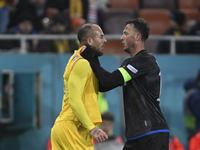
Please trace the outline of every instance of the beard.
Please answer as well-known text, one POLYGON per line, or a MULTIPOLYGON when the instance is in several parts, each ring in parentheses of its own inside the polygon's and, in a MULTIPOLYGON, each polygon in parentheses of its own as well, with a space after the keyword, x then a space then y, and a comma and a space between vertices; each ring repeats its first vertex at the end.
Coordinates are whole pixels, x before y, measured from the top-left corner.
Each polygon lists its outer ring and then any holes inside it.
POLYGON ((104 52, 100 50, 93 47, 91 47, 95 56, 99 56, 98 57, 103 55, 104 53, 104 52))
POLYGON ((104 54, 103 51, 101 51, 93 50, 95 56, 99 56, 98 57, 103 55, 104 54))
POLYGON ((127 48, 123 50, 129 54, 130 54, 130 52, 129 48, 127 48))
POLYGON ((135 47, 134 43, 127 43, 127 45, 125 49, 123 50, 129 54, 131 53, 131 49, 135 47))

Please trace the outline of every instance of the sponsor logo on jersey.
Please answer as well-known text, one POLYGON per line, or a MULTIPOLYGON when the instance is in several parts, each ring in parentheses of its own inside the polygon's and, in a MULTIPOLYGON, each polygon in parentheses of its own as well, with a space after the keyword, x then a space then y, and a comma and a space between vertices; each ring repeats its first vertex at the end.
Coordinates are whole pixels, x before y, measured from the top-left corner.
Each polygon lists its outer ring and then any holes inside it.
POLYGON ((129 64, 128 63, 127 67, 129 70, 136 74, 138 71, 136 68, 129 64))

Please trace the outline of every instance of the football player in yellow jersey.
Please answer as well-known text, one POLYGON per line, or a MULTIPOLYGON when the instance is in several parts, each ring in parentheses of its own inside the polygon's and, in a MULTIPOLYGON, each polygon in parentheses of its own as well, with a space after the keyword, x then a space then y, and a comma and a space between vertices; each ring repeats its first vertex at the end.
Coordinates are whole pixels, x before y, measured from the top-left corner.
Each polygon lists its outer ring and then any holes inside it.
POLYGON ((94 56, 99 56, 103 55, 103 47, 106 41, 107 42, 101 29, 98 25, 94 24, 84 24, 80 29, 78 33, 78 39, 80 42, 80 46, 79 50, 76 50, 69 60, 64 73, 64 93, 62 106, 62 110, 57 118, 53 127, 51 131, 51 136, 52 150, 94 150, 93 142, 93 138, 98 142, 102 142, 108 139, 107 134, 102 130, 95 127, 98 124, 102 122, 101 115, 98 107, 97 98, 98 100, 99 83, 90 66, 89 62, 80 55, 81 51, 86 48, 84 45, 89 45, 93 50, 94 56))

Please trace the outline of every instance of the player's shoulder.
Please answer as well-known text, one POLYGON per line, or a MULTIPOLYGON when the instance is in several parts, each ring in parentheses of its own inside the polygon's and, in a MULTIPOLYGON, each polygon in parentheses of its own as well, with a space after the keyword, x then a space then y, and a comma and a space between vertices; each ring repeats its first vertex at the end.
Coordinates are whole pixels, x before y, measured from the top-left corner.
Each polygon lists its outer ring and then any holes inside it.
POLYGON ((76 52, 71 58, 72 62, 73 63, 77 63, 87 65, 85 64, 89 64, 89 62, 81 56, 79 56, 81 55, 76 52))
POLYGON ((90 66, 90 62, 89 64, 88 60, 84 59, 86 58, 80 57, 77 61, 78 64, 81 65, 85 65, 83 66, 87 65, 85 66, 90 66))
POLYGON ((153 54, 145 50, 141 51, 143 52, 138 59, 139 60, 143 62, 148 62, 149 64, 154 63, 156 63, 156 59, 153 54))
POLYGON ((142 50, 142 51, 133 57, 130 57, 132 58, 128 61, 130 65, 139 67, 140 68, 153 68, 157 66, 156 60, 154 56, 150 53, 149 54, 146 50, 142 50))
POLYGON ((90 63, 85 59, 81 57, 79 58, 74 61, 73 68, 77 68, 76 69, 84 71, 89 70, 90 66, 90 63))
POLYGON ((78 59, 72 66, 71 68, 72 72, 73 72, 80 75, 84 75, 88 74, 90 69, 90 65, 88 61, 84 59, 78 59))

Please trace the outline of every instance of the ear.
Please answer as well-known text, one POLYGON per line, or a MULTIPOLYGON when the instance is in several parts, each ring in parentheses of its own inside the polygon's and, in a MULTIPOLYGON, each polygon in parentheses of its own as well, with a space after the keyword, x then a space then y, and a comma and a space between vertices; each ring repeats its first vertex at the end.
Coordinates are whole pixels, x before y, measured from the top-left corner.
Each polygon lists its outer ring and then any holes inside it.
POLYGON ((93 43, 93 42, 92 38, 88 37, 87 40, 87 44, 91 46, 93 43))
POLYGON ((138 33, 136 35, 136 40, 137 40, 141 39, 141 35, 142 34, 138 33))

